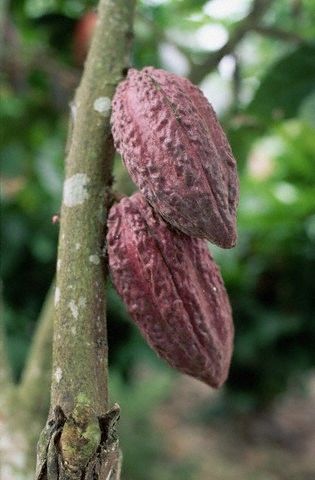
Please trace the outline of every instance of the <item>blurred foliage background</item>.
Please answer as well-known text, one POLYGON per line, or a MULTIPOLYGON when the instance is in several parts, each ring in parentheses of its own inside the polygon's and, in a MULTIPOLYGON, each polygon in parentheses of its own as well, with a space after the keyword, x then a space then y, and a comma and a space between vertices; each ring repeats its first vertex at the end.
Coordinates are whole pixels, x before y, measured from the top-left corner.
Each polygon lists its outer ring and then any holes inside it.
MULTIPOLYGON (((229 379, 217 402, 204 402, 203 422, 210 422, 214 411, 224 416, 264 412, 289 388, 305 388, 306 380, 315 364, 315 189, 315 0, 234 0, 143 0, 138 3, 132 64, 139 68, 154 65, 188 77, 199 84, 217 112, 231 143, 238 165, 241 182, 241 198, 238 217, 239 241, 231 252, 210 247, 221 268, 232 303, 236 330, 235 351, 229 379)), ((3 300, 8 349, 16 381, 20 377, 43 300, 54 276, 59 226, 51 221, 58 212, 61 200, 64 156, 70 101, 80 78, 89 40, 96 17, 94 0, 13 0, 3 2, 1 16, 2 53, 0 118, 1 122, 1 221, 3 300)), ((153 408, 168 397, 177 376, 150 351, 129 319, 118 297, 110 286, 108 294, 110 362, 112 377, 112 399, 122 402, 125 419, 122 423, 126 479, 148 479, 193 478, 193 465, 160 467, 163 453, 148 420, 153 408)), ((134 188, 118 157, 115 166, 116 189, 130 194, 134 188)))

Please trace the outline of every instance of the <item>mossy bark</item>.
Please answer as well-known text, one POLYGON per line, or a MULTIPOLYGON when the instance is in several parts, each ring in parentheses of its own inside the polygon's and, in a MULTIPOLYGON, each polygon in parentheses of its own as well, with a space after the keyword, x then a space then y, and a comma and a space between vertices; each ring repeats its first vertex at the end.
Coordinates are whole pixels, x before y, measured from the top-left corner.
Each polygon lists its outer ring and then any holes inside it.
POLYGON ((110 102, 117 85, 122 78, 128 62, 134 4, 134 0, 100 0, 97 26, 85 67, 83 76, 72 106, 72 129, 69 140, 61 215, 55 298, 56 313, 54 326, 53 363, 50 416, 39 440, 36 478, 94 478, 117 478, 119 451, 113 425, 118 415, 118 407, 108 411, 107 372, 106 308, 105 299, 105 231, 114 149, 110 129, 110 102))

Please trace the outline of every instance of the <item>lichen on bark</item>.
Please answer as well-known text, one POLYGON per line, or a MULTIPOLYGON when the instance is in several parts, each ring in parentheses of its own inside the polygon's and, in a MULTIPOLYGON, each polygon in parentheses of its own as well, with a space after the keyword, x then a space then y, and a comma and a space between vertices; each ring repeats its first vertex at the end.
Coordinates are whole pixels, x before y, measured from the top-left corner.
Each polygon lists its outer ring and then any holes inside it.
MULTIPOLYGON (((73 113, 71 134, 66 162, 63 201, 61 211, 57 277, 55 301, 56 313, 54 327, 52 384, 50 413, 46 426, 41 435, 38 448, 37 479, 52 478, 105 478, 104 462, 108 461, 108 451, 116 449, 118 458, 117 440, 109 439, 108 425, 112 425, 109 413, 107 389, 107 352, 105 291, 104 232, 106 225, 106 204, 111 182, 111 173, 114 151, 109 122, 110 104, 99 99, 111 99, 128 63, 131 34, 134 0, 100 0, 98 10, 98 21, 80 85, 76 93, 72 108, 73 113)), ((112 459, 112 472, 108 478, 114 478, 115 463, 118 459, 112 459)))

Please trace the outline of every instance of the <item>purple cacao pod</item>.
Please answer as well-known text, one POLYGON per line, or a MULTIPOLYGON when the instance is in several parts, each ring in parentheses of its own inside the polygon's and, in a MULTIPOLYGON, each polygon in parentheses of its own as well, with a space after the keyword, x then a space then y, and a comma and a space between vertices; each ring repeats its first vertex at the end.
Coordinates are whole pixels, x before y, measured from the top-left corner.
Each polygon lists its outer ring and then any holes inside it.
POLYGON ((126 80, 119 85, 113 101, 112 120, 112 130, 116 148, 121 154, 132 178, 149 203, 173 226, 190 236, 204 238, 224 248, 234 247, 236 240, 236 211, 239 194, 239 186, 235 160, 227 139, 217 119, 213 109, 200 90, 188 80, 171 73, 151 67, 147 67, 141 71, 130 69, 126 80))
POLYGON ((147 341, 157 354, 178 370, 201 380, 213 387, 220 387, 227 378, 232 352, 234 331, 230 303, 219 270, 209 252, 205 240, 190 237, 169 227, 165 221, 152 209, 140 192, 129 198, 125 197, 111 208, 108 221, 108 245, 109 265, 114 285, 124 301, 131 316, 147 341))

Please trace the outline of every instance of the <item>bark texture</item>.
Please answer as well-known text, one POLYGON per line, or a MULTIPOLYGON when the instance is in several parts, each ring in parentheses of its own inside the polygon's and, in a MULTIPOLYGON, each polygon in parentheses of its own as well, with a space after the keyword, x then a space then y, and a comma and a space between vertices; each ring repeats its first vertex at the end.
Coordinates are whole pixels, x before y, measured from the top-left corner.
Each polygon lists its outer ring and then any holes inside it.
POLYGON ((119 478, 120 455, 114 426, 119 414, 119 407, 115 406, 108 412, 107 389, 107 358, 104 244, 108 199, 111 182, 111 170, 114 151, 109 122, 112 96, 128 64, 129 50, 134 4, 134 0, 100 0, 97 26, 85 67, 83 76, 72 106, 72 129, 69 140, 61 214, 55 297, 55 312, 51 406, 48 420, 39 440, 36 479, 110 479, 119 478))

